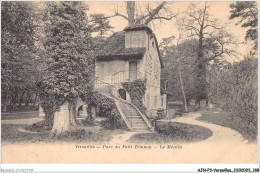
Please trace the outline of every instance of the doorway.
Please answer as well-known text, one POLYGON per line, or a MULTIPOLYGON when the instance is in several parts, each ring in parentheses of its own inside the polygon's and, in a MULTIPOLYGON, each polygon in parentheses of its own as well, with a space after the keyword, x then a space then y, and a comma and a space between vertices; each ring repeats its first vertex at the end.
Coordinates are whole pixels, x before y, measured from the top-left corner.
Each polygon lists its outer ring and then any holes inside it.
POLYGON ((126 100, 126 91, 123 89, 119 89, 118 91, 121 98, 125 100, 126 100))
POLYGON ((129 64, 129 80, 132 81, 137 79, 137 62, 135 61, 130 61, 129 64))

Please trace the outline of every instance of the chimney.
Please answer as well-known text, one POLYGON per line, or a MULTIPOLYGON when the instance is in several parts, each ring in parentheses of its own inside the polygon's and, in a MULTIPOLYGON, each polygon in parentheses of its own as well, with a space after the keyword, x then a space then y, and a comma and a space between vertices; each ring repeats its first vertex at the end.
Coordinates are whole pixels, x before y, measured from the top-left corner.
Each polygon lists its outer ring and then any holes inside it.
POLYGON ((125 33, 125 48, 148 48, 148 43, 150 32, 150 31, 152 32, 150 28, 144 25, 145 26, 141 25, 143 26, 128 27, 124 29, 125 33))

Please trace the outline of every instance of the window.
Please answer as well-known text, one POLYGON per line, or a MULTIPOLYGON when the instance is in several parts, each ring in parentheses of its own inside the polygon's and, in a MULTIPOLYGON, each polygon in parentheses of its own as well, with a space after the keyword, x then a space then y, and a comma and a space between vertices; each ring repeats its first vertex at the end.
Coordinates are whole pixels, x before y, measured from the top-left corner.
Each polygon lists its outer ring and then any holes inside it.
POLYGON ((157 96, 154 96, 154 108, 158 107, 157 106, 157 96))
POLYGON ((150 103, 150 95, 148 94, 146 96, 147 106, 149 109, 150 103))
POLYGON ((149 36, 147 37, 148 43, 148 51, 150 46, 150 41, 149 36))
POLYGON ((98 77, 103 77, 104 76, 104 72, 105 64, 104 62, 101 62, 99 66, 98 73, 98 77))
POLYGON ((152 45, 153 49, 154 48, 154 44, 155 44, 153 40, 152 45))
POLYGON ((159 65, 158 61, 154 61, 154 83, 155 85, 159 85, 159 65))
POLYGON ((152 73, 153 73, 152 69, 153 70, 152 66, 153 67, 152 63, 153 63, 151 55, 150 54, 147 58, 146 65, 146 77, 148 81, 146 82, 150 83, 151 80, 153 75, 152 73))

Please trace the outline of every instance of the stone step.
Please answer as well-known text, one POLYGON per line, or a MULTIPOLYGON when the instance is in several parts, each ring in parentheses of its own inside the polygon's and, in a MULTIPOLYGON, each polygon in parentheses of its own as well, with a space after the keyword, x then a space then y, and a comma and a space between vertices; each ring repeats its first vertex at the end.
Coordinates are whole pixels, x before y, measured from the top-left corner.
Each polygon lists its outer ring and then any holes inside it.
POLYGON ((134 130, 132 131, 136 132, 149 133, 151 133, 150 130, 134 130))
MULTIPOLYGON (((143 121, 132 121, 132 124, 145 124, 145 125, 147 124, 143 121)), ((131 123, 131 120, 130 121, 131 123)))
POLYGON ((145 125, 132 125, 132 128, 135 129, 147 129, 149 128, 145 125))
POLYGON ((139 116, 139 112, 135 111, 131 111, 125 110, 125 112, 134 114, 138 114, 139 116))
POLYGON ((139 117, 127 117, 127 118, 130 122, 131 120, 136 121, 134 120, 139 121, 143 121, 143 119, 139 117))
POLYGON ((135 129, 147 129, 149 128, 145 125, 132 125, 132 128, 135 129))
POLYGON ((134 122, 146 122, 141 118, 135 118, 127 117, 130 122, 132 120, 134 122))
POLYGON ((124 112, 130 113, 133 114, 138 114, 139 116, 139 113, 135 111, 129 111, 125 110, 124 112))
POLYGON ((146 126, 146 123, 142 122, 130 122, 132 121, 128 122, 133 125, 137 125, 135 126, 141 125, 142 127, 142 125, 146 126))
POLYGON ((133 109, 121 108, 124 110, 132 112, 137 112, 137 110, 133 109))
POLYGON ((132 122, 129 123, 133 125, 131 126, 148 126, 146 124, 142 122, 140 123, 132 123, 134 122, 130 123, 132 122))
POLYGON ((125 112, 135 113, 139 113, 135 110, 133 111, 125 109, 121 109, 125 112))
POLYGON ((132 118, 131 117, 135 118, 139 118, 143 119, 140 115, 136 114, 137 115, 133 115, 129 114, 131 115, 127 114, 126 117, 132 118))
POLYGON ((143 118, 138 115, 127 115, 127 117, 132 118, 130 117, 137 118, 141 118, 141 119, 143 118))
POLYGON ((120 104, 121 108, 125 115, 132 127, 133 132, 134 131, 143 132, 150 132, 148 127, 146 123, 143 118, 136 109, 135 107, 128 103, 120 102, 120 104))
POLYGON ((135 131, 149 131, 149 128, 145 127, 147 128, 140 128, 136 127, 132 129, 135 131))

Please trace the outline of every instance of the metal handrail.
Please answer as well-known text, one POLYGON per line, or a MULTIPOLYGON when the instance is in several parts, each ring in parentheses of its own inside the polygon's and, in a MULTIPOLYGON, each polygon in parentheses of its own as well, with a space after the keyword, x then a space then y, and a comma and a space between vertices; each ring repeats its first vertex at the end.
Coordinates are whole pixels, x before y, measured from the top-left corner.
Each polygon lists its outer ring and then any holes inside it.
POLYGON ((111 82, 114 83, 118 83, 128 81, 130 80, 129 75, 130 72, 136 72, 137 76, 137 78, 143 74, 142 72, 136 70, 132 70, 130 71, 119 71, 112 75, 111 78, 111 82))
MULTIPOLYGON (((97 81, 100 82, 99 85, 101 83, 113 88, 113 89, 117 89, 116 88, 115 86, 108 83, 100 80, 97 78, 93 81, 97 81)), ((98 83, 95 83, 95 89, 97 89, 99 88, 96 88, 96 84, 98 83)), ((111 93, 112 95, 114 94, 112 93, 111 93)), ((113 91, 112 90, 112 92, 113 92, 113 91)))
MULTIPOLYGON (((134 93, 139 100, 142 101, 142 99, 135 93, 134 93)), ((151 115, 152 113, 148 108, 147 110, 151 115)), ((138 89, 142 91, 139 87, 138 89)))
POLYGON ((114 76, 121 72, 127 72, 136 71, 136 72, 141 74, 143 73, 137 70, 130 70, 128 71, 119 71, 112 75, 113 76, 114 76))

